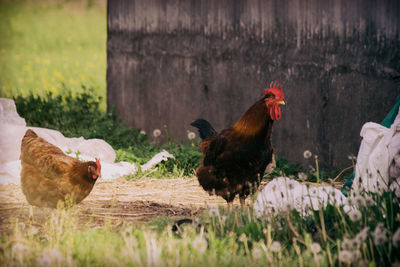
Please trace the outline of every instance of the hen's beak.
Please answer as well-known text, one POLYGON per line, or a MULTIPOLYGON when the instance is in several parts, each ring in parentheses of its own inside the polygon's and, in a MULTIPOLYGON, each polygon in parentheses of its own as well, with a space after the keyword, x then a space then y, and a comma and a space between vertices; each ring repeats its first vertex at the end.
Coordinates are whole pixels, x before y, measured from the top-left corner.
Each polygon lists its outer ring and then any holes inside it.
POLYGON ((285 105, 285 102, 282 100, 275 103, 282 105, 285 105))

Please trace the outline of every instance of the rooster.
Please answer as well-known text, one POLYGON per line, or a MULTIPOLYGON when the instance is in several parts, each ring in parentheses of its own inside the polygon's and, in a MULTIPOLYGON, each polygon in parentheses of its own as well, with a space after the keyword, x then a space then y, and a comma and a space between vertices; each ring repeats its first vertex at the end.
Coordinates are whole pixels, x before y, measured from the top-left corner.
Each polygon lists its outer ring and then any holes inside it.
POLYGON ((270 88, 264 90, 264 96, 248 109, 245 113, 232 127, 223 130, 218 134, 208 121, 202 119, 198 119, 190 124, 197 128, 202 141, 200 144, 200 151, 203 155, 202 161, 196 172, 200 185, 210 194, 215 194, 223 198, 227 201, 229 209, 236 195, 239 195, 241 205, 244 206, 246 197, 251 193, 253 189, 257 189, 263 176, 266 166, 273 160, 273 150, 271 138, 273 122, 281 118, 281 105, 285 105, 284 98, 284 94, 280 85, 275 82, 270 84, 270 88))
POLYGON ((101 165, 99 160, 84 162, 66 155, 57 147, 40 138, 34 131, 28 129, 25 134, 22 140, 20 158, 22 167, 21 174, 21 182, 22 190, 28 202, 34 206, 56 208, 59 201, 63 202, 67 200, 73 203, 79 203, 90 193, 98 177, 101 177, 101 165))

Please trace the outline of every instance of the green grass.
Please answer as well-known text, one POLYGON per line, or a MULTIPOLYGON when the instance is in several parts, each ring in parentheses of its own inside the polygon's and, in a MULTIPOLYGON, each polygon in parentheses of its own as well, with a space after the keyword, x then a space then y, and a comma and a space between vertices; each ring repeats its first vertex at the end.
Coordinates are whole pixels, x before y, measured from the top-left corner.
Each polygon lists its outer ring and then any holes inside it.
MULTIPOLYGON (((36 1, 6 0, 0 2, 0 31, 1 35, 0 42, 0 97, 10 97, 20 94, 26 96, 31 93, 43 95, 47 92, 59 93, 64 90, 63 84, 74 93, 81 91, 81 85, 84 84, 96 90, 97 94, 105 99, 106 87, 105 77, 106 69, 106 10, 105 1, 36 1)), ((105 100, 101 104, 101 109, 105 111, 105 100)))
POLYGON ((362 199, 372 199, 376 204, 354 204, 360 212, 360 217, 354 221, 341 207, 330 205, 303 218, 297 211, 283 211, 257 219, 252 208, 239 209, 229 212, 222 208, 206 211, 199 219, 200 226, 192 225, 183 225, 177 233, 171 231, 172 221, 167 218, 161 218, 146 224, 130 224, 115 228, 107 221, 100 229, 78 224, 77 209, 73 207, 67 210, 54 210, 47 223, 40 227, 29 224, 16 223, 14 234, 4 235, 0 243, 0 261, 10 266, 23 264, 29 266, 43 265, 74 266, 206 266, 368 266, 389 266, 400 261, 400 227, 399 202, 392 192, 382 194, 362 195, 362 199))

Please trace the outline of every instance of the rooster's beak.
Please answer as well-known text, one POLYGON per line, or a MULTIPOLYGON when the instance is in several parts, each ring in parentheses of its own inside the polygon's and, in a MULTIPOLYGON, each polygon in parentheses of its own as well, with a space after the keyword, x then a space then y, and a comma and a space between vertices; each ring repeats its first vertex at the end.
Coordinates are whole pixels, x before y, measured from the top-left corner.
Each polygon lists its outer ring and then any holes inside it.
POLYGON ((283 100, 281 101, 276 102, 276 103, 281 105, 285 105, 285 102, 283 100))

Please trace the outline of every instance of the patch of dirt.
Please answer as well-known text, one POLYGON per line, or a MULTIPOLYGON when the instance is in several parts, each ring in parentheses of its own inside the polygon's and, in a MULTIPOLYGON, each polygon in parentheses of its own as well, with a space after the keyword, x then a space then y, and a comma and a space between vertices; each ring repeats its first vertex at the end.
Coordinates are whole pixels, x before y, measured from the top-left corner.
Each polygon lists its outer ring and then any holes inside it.
MULTIPOLYGON (((157 179, 145 178, 135 181, 128 181, 122 178, 111 181, 98 181, 89 196, 74 208, 82 225, 87 225, 95 227, 104 225, 106 221, 111 222, 114 227, 126 222, 143 223, 161 217, 167 216, 172 219, 177 219, 197 216, 207 207, 226 206, 226 202, 220 197, 208 195, 199 184, 196 178, 157 179)), ((42 225, 47 222, 54 210, 47 208, 40 208, 29 205, 22 192, 20 185, 0 185, 0 233, 10 233, 15 225, 15 221, 27 223, 38 226, 42 225)), ((259 188, 260 192, 267 182, 263 182, 259 188)), ((239 202, 237 197, 233 204, 238 207, 239 202)), ((342 187, 338 183, 337 188, 342 187)))
MULTIPOLYGON (((201 187, 195 178, 186 179, 182 178, 172 179, 151 179, 147 178, 136 181, 127 181, 123 178, 112 181, 99 181, 94 187, 90 195, 83 201, 75 207, 79 220, 84 224, 89 224, 94 227, 104 225, 104 221, 109 221, 114 225, 118 225, 127 222, 146 222, 155 218, 167 216, 173 219, 188 217, 193 217, 203 211, 207 206, 214 207, 227 204, 221 197, 208 195, 201 187)), ((0 185, 0 232, 12 232, 16 219, 20 222, 29 223, 40 226, 47 221, 54 210, 47 208, 40 208, 29 205, 25 198, 19 185, 0 185)), ((239 202, 235 200, 234 204, 238 206, 239 202)))

